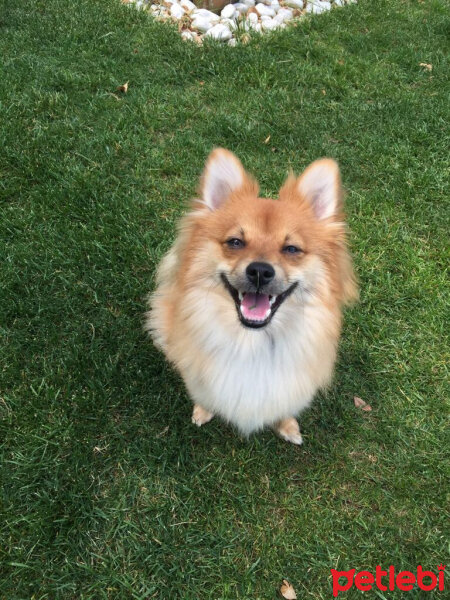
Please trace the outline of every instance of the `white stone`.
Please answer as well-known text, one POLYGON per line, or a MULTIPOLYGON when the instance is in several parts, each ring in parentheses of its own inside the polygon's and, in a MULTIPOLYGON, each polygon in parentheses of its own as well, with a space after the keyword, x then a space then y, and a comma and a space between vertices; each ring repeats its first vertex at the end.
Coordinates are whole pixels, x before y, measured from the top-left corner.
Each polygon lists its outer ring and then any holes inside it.
POLYGON ((261 16, 268 16, 272 17, 276 14, 274 10, 272 8, 265 5, 261 3, 259 3, 255 6, 257 13, 261 16))
MULTIPOLYGON (((320 14, 326 11, 331 9, 331 3, 327 1, 328 2, 317 0, 310 0, 306 8, 307 12, 313 14, 320 14)), ((288 0, 291 1, 293 0, 288 0)))
POLYGON ((255 0, 242 0, 242 3, 246 5, 250 8, 255 6, 256 2, 255 0))
POLYGON ((205 33, 212 28, 213 25, 209 19, 205 17, 199 16, 194 18, 191 24, 191 27, 203 33, 205 33))
POLYGON ((224 41, 228 41, 232 36, 231 29, 220 23, 215 25, 210 29, 208 31, 205 35, 206 37, 210 37, 214 39, 224 41))
POLYGON ((222 18, 220 22, 221 23, 230 29, 230 31, 234 31, 237 27, 237 24, 235 20, 233 19, 222 18))
POLYGON ((220 20, 220 16, 206 9, 196 9, 192 14, 193 18, 197 18, 197 16, 199 16, 207 18, 212 24, 217 24, 220 20))
POLYGON ((193 32, 189 30, 186 30, 181 32, 181 36, 183 40, 188 41, 193 41, 196 39, 197 35, 193 32))
POLYGON ((180 19, 186 14, 184 9, 178 4, 173 4, 170 8, 170 12, 171 16, 178 20, 180 19))
POLYGON ((237 11, 236 10, 235 6, 232 4, 228 4, 222 9, 221 13, 221 17, 230 19, 234 17, 235 17, 237 11))
POLYGON ((241 14, 246 14, 250 7, 242 2, 238 2, 234 4, 235 9, 241 14))
POLYGON ((232 47, 236 46, 236 42, 237 43, 235 38, 232 38, 227 42, 228 46, 232 46, 232 47))
POLYGON ((247 19, 244 19, 246 20, 242 20, 239 24, 239 27, 243 29, 242 30, 246 32, 254 30, 255 26, 258 21, 254 22, 251 21, 247 19))
POLYGON ((320 14, 325 11, 324 10, 324 9, 317 4, 308 4, 306 8, 307 13, 316 14, 320 14))
POLYGON ((258 21, 254 22, 248 20, 244 22, 243 27, 246 31, 253 31, 260 32, 261 30, 261 24, 258 19, 258 21))
POLYGON ((165 7, 161 5, 151 5, 150 10, 155 17, 168 17, 168 9, 165 7))
POLYGON ((190 13, 196 9, 197 8, 195 4, 189 0, 180 0, 179 4, 181 5, 184 10, 188 13, 190 13))
POLYGON ((262 29, 266 31, 270 31, 275 29, 279 27, 279 24, 271 18, 262 21, 261 24, 262 29))
POLYGON ((343 0, 335 0, 334 3, 335 6, 339 7, 343 7, 344 5, 344 4, 343 0))
POLYGON ((293 18, 293 12, 291 9, 281 8, 280 9, 277 14, 274 18, 278 23, 281 23, 289 21, 293 18))
POLYGON ((242 24, 243 29, 246 31, 260 31, 261 29, 261 24, 258 17, 255 13, 251 13, 248 17, 242 24), (257 17, 255 18, 249 18, 251 17, 257 17))
POLYGON ((303 9, 304 4, 303 1, 304 0, 285 0, 284 5, 295 9, 303 9))

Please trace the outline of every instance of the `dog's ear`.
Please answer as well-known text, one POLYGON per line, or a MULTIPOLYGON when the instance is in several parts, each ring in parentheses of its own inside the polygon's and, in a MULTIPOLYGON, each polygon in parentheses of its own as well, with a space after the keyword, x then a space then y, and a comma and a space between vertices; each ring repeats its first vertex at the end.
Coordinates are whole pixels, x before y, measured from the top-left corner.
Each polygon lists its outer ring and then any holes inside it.
POLYGON ((236 190, 250 187, 257 192, 257 188, 252 180, 246 173, 241 163, 233 153, 227 150, 221 148, 217 148, 209 155, 201 180, 201 194, 204 202, 210 209, 215 210, 236 190))
POLYGON ((320 220, 329 218, 337 214, 341 207, 341 198, 342 194, 340 174, 338 165, 333 159, 321 159, 311 163, 297 181, 297 192, 306 200, 310 203, 314 210, 316 217, 320 220))

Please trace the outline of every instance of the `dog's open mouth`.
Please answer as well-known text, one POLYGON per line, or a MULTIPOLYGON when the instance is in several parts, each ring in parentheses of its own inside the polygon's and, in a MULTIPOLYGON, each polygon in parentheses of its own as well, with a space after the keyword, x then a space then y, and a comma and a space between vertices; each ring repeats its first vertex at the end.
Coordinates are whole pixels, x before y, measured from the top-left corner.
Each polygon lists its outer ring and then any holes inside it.
POLYGON ((243 325, 250 328, 261 328, 266 326, 270 321, 284 300, 290 295, 297 285, 296 282, 279 295, 271 295, 254 292, 242 292, 233 287, 222 272, 221 277, 226 288, 229 292, 235 303, 239 318, 243 325))

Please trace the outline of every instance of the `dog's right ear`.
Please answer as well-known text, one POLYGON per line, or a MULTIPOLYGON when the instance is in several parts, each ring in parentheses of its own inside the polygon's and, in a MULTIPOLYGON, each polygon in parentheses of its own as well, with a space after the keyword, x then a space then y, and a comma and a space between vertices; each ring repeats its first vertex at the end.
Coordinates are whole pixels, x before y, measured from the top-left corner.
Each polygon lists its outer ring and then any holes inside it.
POLYGON ((235 191, 242 188, 251 188, 252 192, 258 191, 256 184, 246 173, 241 163, 233 153, 227 150, 220 148, 216 148, 209 156, 205 166, 201 181, 201 193, 204 204, 208 206, 211 210, 216 210, 235 191))

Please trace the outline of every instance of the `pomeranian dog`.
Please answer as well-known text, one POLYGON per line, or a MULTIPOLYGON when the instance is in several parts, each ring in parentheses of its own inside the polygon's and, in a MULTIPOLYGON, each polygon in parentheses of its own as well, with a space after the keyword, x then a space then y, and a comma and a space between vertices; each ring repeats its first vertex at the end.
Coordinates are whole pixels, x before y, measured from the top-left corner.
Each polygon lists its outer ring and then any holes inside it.
POLYGON ((216 415, 235 425, 245 436, 268 425, 284 440, 300 445, 302 438, 296 416, 310 404, 316 392, 328 385, 332 377, 342 320, 342 306, 356 299, 357 289, 347 242, 339 167, 332 159, 324 159, 313 162, 298 179, 290 175, 280 190, 278 200, 258 197, 258 185, 232 153, 224 149, 215 149, 208 158, 201 181, 201 199, 194 200, 191 211, 181 222, 177 239, 158 267, 156 290, 150 297, 145 326, 156 344, 180 373, 194 402, 192 422, 201 427, 216 415))

